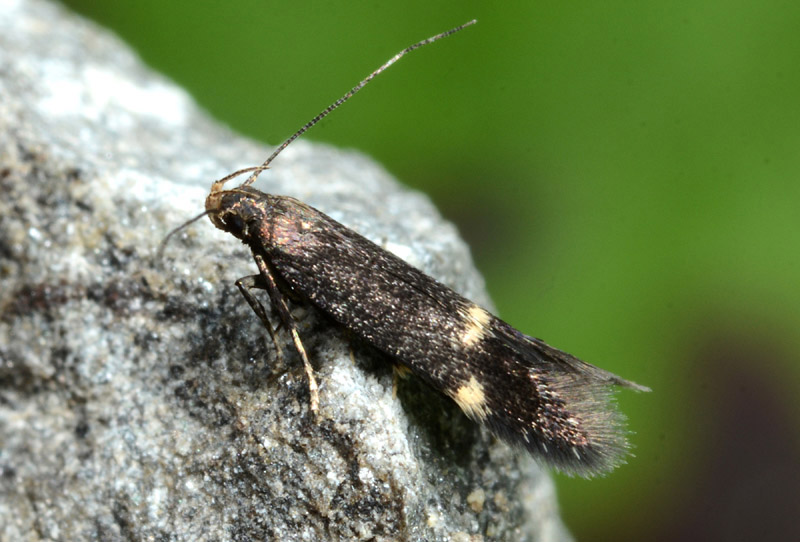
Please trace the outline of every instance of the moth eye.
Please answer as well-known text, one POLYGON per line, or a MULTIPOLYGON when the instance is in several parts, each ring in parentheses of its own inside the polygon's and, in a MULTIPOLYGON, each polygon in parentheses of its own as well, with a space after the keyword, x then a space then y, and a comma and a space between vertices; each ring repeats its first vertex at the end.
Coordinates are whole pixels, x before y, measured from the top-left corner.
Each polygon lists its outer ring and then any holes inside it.
POLYGON ((223 216, 222 220, 224 224, 225 224, 229 231, 235 231, 242 232, 245 228, 245 222, 241 218, 241 217, 235 214, 228 214, 223 216))

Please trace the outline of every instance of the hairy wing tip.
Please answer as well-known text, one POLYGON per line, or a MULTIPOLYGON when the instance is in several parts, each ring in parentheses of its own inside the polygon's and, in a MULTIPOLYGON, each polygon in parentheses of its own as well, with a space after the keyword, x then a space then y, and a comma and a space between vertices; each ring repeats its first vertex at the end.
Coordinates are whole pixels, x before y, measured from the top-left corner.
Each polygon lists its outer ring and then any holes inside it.
POLYGON ((619 386, 639 392, 652 392, 651 388, 639 384, 635 382, 619 378, 613 382, 619 386))

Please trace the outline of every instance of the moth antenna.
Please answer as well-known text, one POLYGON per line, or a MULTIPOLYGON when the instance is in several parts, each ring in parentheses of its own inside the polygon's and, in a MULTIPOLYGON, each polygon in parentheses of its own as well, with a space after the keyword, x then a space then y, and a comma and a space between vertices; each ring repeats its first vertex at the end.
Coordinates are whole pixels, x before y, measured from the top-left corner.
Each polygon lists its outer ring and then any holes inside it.
POLYGON ((211 211, 207 210, 202 213, 192 218, 173 229, 166 235, 159 245, 156 257, 157 261, 159 261, 163 258, 163 254, 167 244, 172 237, 180 231, 204 217, 208 215, 211 211))
MULTIPOLYGON (((279 146, 259 168, 254 168, 253 174, 244 181, 241 186, 249 186, 255 181, 261 171, 268 168, 269 164, 290 144, 314 125, 345 102, 378 75, 384 71, 406 54, 425 45, 449 36, 477 22, 478 21, 474 19, 459 26, 416 43, 402 50, 374 71, 339 99, 330 105, 307 123, 279 146)), ((237 172, 234 176, 241 172, 237 172)))
MULTIPOLYGON (((245 173, 254 172, 256 178, 258 174, 265 169, 269 169, 266 163, 264 165, 247 167, 236 171, 218 180, 213 183, 210 192, 212 194, 221 191, 224 184, 230 180, 245 173)), ((252 184, 252 181, 241 184, 244 186, 252 184)))

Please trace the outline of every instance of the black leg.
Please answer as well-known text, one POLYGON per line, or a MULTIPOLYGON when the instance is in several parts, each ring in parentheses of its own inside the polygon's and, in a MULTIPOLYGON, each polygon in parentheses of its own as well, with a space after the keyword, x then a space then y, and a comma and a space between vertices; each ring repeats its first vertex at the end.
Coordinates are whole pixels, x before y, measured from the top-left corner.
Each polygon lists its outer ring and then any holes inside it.
MULTIPOLYGON (((273 307, 278 313, 281 323, 290 333, 295 347, 303 362, 308 381, 310 397, 310 409, 315 416, 318 412, 319 404, 319 396, 318 387, 313 370, 288 307, 286 296, 280 291, 272 274, 262 256, 254 253, 254 258, 261 274, 239 280, 248 282, 250 287, 266 289, 269 295, 273 307)), ((266 321, 266 315, 263 307, 247 289, 247 294, 241 285, 240 289, 250 305, 262 321, 266 321)), ((272 335, 272 328, 268 327, 272 335)), ((248 284, 243 284, 246 288, 248 284)))
POLYGON ((276 348, 279 359, 282 359, 282 350, 265 310, 260 301, 249 291, 255 288, 267 290, 261 275, 251 275, 237 280, 235 284, 267 330, 276 348))

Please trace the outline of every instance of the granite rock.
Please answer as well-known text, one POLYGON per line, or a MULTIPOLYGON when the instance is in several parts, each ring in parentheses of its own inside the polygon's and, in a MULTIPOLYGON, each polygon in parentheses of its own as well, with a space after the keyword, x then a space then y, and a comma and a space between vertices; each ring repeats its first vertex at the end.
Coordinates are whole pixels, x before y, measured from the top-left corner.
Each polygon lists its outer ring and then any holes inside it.
MULTIPOLYGON (((0 350, 0 540, 568 540, 558 515, 551 478, 528 458, 483 433, 444 398, 413 378, 401 382, 394 398, 392 370, 385 358, 354 342, 314 310, 296 306, 295 314, 321 384, 320 421, 312 419, 302 366, 282 333, 282 359, 233 283, 256 270, 246 247, 203 220, 183 230, 157 259, 157 248, 169 230, 202 211, 210 182, 240 167, 261 163, 271 149, 238 136, 208 119, 182 90, 145 67, 126 46, 103 30, 46 2, 4 2, 0 10, 0 350)), ((491 306, 464 244, 425 197, 402 188, 379 166, 360 154, 298 141, 283 153, 261 180, 264 191, 295 196, 333 216, 484 306, 491 306)))

